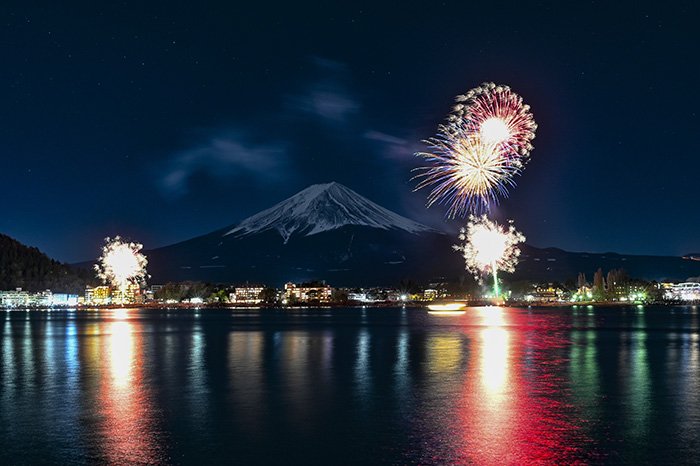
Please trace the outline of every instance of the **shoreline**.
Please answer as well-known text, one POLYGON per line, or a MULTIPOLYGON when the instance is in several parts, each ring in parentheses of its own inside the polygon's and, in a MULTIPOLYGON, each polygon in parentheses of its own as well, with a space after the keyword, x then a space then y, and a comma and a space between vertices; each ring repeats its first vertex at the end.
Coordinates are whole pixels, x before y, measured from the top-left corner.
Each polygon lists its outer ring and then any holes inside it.
MULTIPOLYGON (((224 309, 233 310, 268 310, 289 311, 305 309, 363 308, 389 308, 426 309, 431 302, 375 302, 373 303, 311 303, 295 306, 272 304, 250 305, 239 305, 228 303, 213 303, 203 304, 181 303, 144 303, 124 304, 64 306, 59 307, 39 306, 2 307, 0 311, 88 311, 126 309, 180 310, 224 309)), ((513 301, 504 303, 499 306, 483 301, 465 302, 467 308, 486 307, 512 307, 529 308, 533 307, 544 308, 569 308, 594 306, 603 307, 669 306, 697 306, 697 302, 656 302, 648 303, 611 301, 613 302, 587 302, 565 303, 513 301)))

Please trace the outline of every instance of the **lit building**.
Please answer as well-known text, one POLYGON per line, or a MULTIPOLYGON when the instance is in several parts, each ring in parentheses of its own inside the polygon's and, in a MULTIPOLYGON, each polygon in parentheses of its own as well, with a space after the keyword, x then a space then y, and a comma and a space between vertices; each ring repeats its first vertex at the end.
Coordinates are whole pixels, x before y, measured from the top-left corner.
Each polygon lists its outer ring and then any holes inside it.
POLYGON ((247 286, 235 287, 233 292, 229 294, 229 299, 231 303, 242 304, 258 304, 262 302, 262 293, 265 287, 261 285, 245 285, 247 286))
MULTIPOLYGON (((537 285, 532 292, 525 296, 526 300, 529 301, 544 303, 549 303, 560 302, 564 300, 565 291, 561 288, 551 283, 544 285, 537 285)), ((584 298, 578 300, 583 300, 586 298, 583 294, 584 298)))
POLYGON ((96 287, 87 287, 85 291, 85 304, 90 305, 103 305, 110 304, 111 302, 110 288, 107 286, 100 286, 96 287))
POLYGON ((438 295, 438 290, 428 288, 430 289, 425 289, 423 293, 423 300, 427 301, 431 301, 437 299, 438 295))
POLYGON ((0 291, 0 303, 3 308, 25 307, 29 305, 30 298, 28 292, 24 291, 20 288, 15 289, 17 290, 9 291, 0 291))
POLYGON ((76 306, 78 303, 78 295, 72 294, 59 293, 55 293, 51 295, 51 306, 58 307, 65 307, 76 306))
MULTIPOLYGON (((429 300, 438 299, 442 299, 450 297, 450 293, 448 291, 448 281, 444 278, 435 279, 428 284, 427 288, 423 294, 430 292, 430 295, 435 297, 429 298, 429 300)), ((427 297, 424 299, 428 299, 427 297)))
POLYGON ((87 287, 85 291, 85 296, 84 303, 88 305, 131 304, 138 304, 143 302, 144 296, 141 292, 141 288, 139 284, 129 284, 124 292, 105 285, 94 287, 87 287))
POLYGON ((285 284, 285 298, 287 303, 316 301, 321 302, 328 302, 331 300, 332 288, 324 282, 312 282, 299 284, 289 283, 285 284))
MULTIPOLYGON (((385 302, 396 302, 401 301, 402 292, 396 290, 385 288, 356 288, 354 289, 346 289, 348 298, 351 301, 366 303, 385 302)), ((403 301, 407 299, 405 295, 403 301)))
POLYGON ((112 303, 133 304, 139 304, 143 302, 143 296, 141 292, 141 288, 139 284, 135 283, 130 283, 127 287, 123 293, 119 290, 114 290, 112 293, 112 303))
POLYGON ((25 291, 20 288, 10 291, 0 291, 0 307, 7 308, 30 307, 48 307, 75 306, 78 301, 78 295, 73 295, 60 293, 54 294, 49 290, 34 293, 25 291))
POLYGON ((681 283, 675 284, 665 289, 665 298, 670 300, 689 301, 700 301, 700 283, 692 282, 681 283))
POLYGON ((374 301, 370 296, 369 297, 367 292, 360 290, 361 291, 356 291, 348 292, 348 300, 351 301, 363 302, 365 303, 370 302, 374 302, 374 301))

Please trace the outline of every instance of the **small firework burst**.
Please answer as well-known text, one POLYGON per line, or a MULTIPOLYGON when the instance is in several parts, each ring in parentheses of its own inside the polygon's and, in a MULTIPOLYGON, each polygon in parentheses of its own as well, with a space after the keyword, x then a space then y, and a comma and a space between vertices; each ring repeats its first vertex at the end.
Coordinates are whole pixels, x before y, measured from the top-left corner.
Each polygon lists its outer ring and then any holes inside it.
POLYGON ((105 245, 102 250, 102 255, 95 266, 97 277, 117 289, 122 297, 126 294, 127 290, 130 285, 143 283, 147 276, 146 267, 148 262, 146 256, 141 253, 142 245, 138 243, 123 241, 121 237, 117 236, 114 238, 105 238, 105 245))
POLYGON ((494 297, 499 297, 497 271, 513 272, 518 262, 520 253, 519 244, 525 242, 525 236, 514 228, 511 220, 508 226, 502 226, 484 216, 470 216, 467 226, 461 230, 459 238, 463 242, 454 248, 460 252, 465 260, 466 269, 473 274, 477 280, 481 281, 484 275, 491 274, 494 279, 494 297))

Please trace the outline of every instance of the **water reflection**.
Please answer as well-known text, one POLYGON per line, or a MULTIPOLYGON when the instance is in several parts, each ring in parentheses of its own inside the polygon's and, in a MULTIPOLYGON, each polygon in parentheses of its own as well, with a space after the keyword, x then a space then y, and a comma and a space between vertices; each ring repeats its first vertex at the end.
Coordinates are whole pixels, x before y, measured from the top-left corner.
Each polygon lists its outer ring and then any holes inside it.
POLYGON ((509 360, 511 356, 510 336, 502 308, 478 308, 478 324, 483 327, 479 332, 479 345, 475 355, 478 360, 478 382, 467 385, 468 395, 472 409, 462 411, 459 416, 465 423, 467 437, 461 456, 480 463, 494 463, 509 456, 514 440, 512 429, 517 426, 513 425, 514 382, 509 371, 510 367, 509 360))
MULTIPOLYGON (((405 406, 408 400, 410 393, 410 386, 411 380, 409 363, 410 359, 409 352, 409 334, 407 330, 403 329, 400 333, 396 345, 396 349, 397 357, 393 368, 393 372, 395 376, 395 386, 396 394, 400 406, 405 406)), ((405 315, 405 310, 403 314, 405 315)))
MULTIPOLYGON (((359 333, 357 340, 356 350, 355 373, 355 382, 359 395, 366 399, 370 395, 371 385, 371 377, 369 361, 370 355, 370 338, 369 331, 364 327, 359 333)), ((363 308, 363 322, 366 322, 366 312, 363 308)))
POLYGON ((502 399, 507 384, 509 365, 508 361, 510 352, 509 343, 509 334, 507 330, 503 328, 487 328, 480 331, 482 349, 481 350, 481 364, 480 369, 481 377, 481 381, 484 388, 484 393, 492 400, 502 399))
POLYGON ((262 364, 264 339, 261 332, 231 332, 228 338, 228 354, 229 396, 235 413, 251 433, 258 434, 264 426, 262 425, 263 418, 258 411, 263 405, 262 401, 263 392, 257 388, 264 385, 263 374, 259 369, 262 364))
POLYGON ((132 334, 132 328, 130 323, 121 321, 123 322, 112 322, 109 326, 109 334, 110 334, 108 351, 110 359, 110 369, 112 378, 110 386, 110 392, 117 396, 124 398, 128 397, 131 393, 130 388, 132 381, 134 360, 133 356, 134 344, 132 334))
POLYGON ((8 396, 9 388, 12 387, 15 377, 16 368, 17 364, 15 362, 15 347, 12 332, 12 327, 9 319, 5 321, 3 329, 2 362, 2 385, 4 388, 3 393, 8 396))
POLYGON ((628 413, 629 419, 629 425, 631 426, 630 435, 635 442, 643 442, 643 440, 648 434, 650 415, 650 411, 651 381, 649 375, 649 366, 647 348, 647 332, 642 330, 632 333, 630 336, 628 361, 626 361, 630 368, 629 385, 627 389, 630 402, 628 413))
POLYGON ((205 341, 202 335, 201 325, 198 322, 193 329, 189 349, 189 356, 187 366, 187 380, 186 391, 187 401, 193 426, 197 431, 202 432, 206 423, 206 418, 208 406, 207 399, 201 395, 207 391, 205 368, 205 341))
POLYGON ((598 355, 595 330, 588 330, 584 331, 574 330, 571 334, 572 344, 570 352, 570 384, 572 388, 572 395, 576 403, 580 407, 583 416, 593 423, 600 420, 601 398, 601 388, 600 371, 597 360, 598 355))
POLYGON ((18 312, 4 313, 0 328, 0 463, 98 463, 103 464, 224 462, 295 464, 375 463, 400 464, 563 464, 597 462, 681 462, 700 453, 696 440, 700 432, 700 365, 697 311, 678 309, 672 316, 667 309, 582 309, 575 310, 471 308, 462 316, 434 319, 419 310, 347 310, 301 313, 292 316, 282 313, 232 315, 230 311, 200 310, 198 314, 131 310, 55 314, 18 312))
MULTIPOLYGON (((685 443, 691 443, 697 441, 696 433, 697 427, 700 423, 700 398, 698 395, 700 392, 700 354, 699 342, 700 338, 697 332, 688 332, 683 335, 681 354, 681 380, 680 393, 681 405, 678 432, 680 439, 685 443)), ((697 317, 694 312, 693 319, 697 323, 697 317)))
MULTIPOLYGON (((449 440, 450 450, 437 452, 441 460, 465 463, 488 464, 504 463, 517 464, 533 462, 562 463, 576 462, 581 450, 574 445, 582 441, 582 434, 575 423, 575 417, 560 375, 566 361, 561 353, 567 344, 564 335, 552 328, 549 332, 532 334, 521 330, 535 324, 531 315, 500 308, 480 308, 473 310, 469 324, 477 326, 477 339, 471 341, 470 360, 465 378, 460 388, 461 394, 450 402, 454 410, 454 418, 459 422, 444 435, 456 435, 459 441, 449 440)), ((436 451, 429 451, 434 458, 436 451)))
MULTIPOLYGON (((155 420, 155 407, 145 380, 141 357, 142 343, 139 339, 140 333, 135 333, 134 324, 125 320, 127 312, 115 312, 116 320, 103 325, 107 337, 100 338, 105 342, 93 355, 98 358, 106 357, 108 364, 108 372, 104 372, 100 386, 99 408, 102 419, 100 428, 103 439, 103 455, 111 463, 117 464, 132 463, 150 464, 159 462, 162 458, 161 448, 158 441, 159 433, 155 420)), ((99 365, 99 360, 92 360, 92 364, 99 365)))

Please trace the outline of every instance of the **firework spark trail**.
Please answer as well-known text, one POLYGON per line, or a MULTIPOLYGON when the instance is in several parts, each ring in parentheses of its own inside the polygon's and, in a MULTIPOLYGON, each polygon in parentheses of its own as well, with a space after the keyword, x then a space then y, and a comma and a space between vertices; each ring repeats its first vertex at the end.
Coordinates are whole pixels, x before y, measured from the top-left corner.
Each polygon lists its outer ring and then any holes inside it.
POLYGON ((142 283, 147 278, 146 266, 148 262, 146 256, 140 252, 143 246, 139 243, 127 242, 123 241, 118 235, 114 238, 105 238, 105 245, 102 250, 102 255, 94 268, 97 273, 97 277, 114 287, 117 288, 122 299, 126 295, 129 285, 142 283))
POLYGON ((494 297, 498 298, 499 294, 497 271, 513 272, 518 262, 520 253, 519 244, 525 241, 524 235, 515 229, 511 221, 507 227, 500 225, 484 216, 477 217, 472 215, 466 227, 462 229, 459 238, 463 242, 454 248, 461 253, 465 260, 466 269, 473 274, 478 281, 482 280, 483 275, 492 274, 494 281, 494 297))

